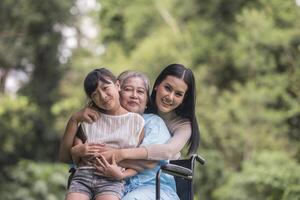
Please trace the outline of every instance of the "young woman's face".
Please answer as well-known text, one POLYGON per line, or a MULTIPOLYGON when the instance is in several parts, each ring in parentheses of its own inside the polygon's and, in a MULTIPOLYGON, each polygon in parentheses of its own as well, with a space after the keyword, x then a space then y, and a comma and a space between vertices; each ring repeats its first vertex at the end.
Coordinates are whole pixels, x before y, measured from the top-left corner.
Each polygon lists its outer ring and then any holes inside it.
POLYGON ((141 78, 137 77, 132 77, 130 78, 129 78, 123 83, 121 87, 120 98, 120 102, 123 107, 129 111, 141 114, 144 112, 146 106, 147 100, 147 90, 145 87, 144 81, 141 78))
POLYGON ((100 108, 108 112, 113 111, 120 105, 119 100, 119 92, 120 90, 119 83, 113 83, 113 82, 109 80, 109 83, 105 83, 101 81, 98 82, 98 86, 95 91, 91 94, 91 98, 94 103, 100 108))
POLYGON ((170 112, 174 110, 183 102, 184 98, 185 95, 188 88, 187 84, 181 79, 174 76, 169 75, 158 85, 154 88, 156 91, 156 97, 155 102, 158 109, 158 113, 162 113, 162 114, 170 112))

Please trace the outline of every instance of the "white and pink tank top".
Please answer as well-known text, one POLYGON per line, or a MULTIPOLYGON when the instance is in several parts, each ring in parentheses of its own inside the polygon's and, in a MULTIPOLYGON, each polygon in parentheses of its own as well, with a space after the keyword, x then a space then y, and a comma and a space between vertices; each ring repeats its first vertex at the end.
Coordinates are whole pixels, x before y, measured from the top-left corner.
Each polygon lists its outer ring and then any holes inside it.
POLYGON ((129 148, 136 147, 139 142, 139 138, 144 126, 144 120, 142 116, 136 113, 129 112, 122 115, 109 115, 101 113, 99 119, 95 122, 91 124, 83 122, 81 125, 84 133, 87 138, 86 142, 91 143, 104 143, 112 147, 117 148, 129 148))

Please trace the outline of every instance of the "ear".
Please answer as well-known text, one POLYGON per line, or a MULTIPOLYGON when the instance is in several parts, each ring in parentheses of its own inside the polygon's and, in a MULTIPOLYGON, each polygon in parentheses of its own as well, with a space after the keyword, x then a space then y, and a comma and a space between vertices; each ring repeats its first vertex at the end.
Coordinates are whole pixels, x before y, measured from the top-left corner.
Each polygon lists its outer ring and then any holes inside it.
POLYGON ((156 86, 152 89, 156 91, 158 87, 159 86, 156 86))
POLYGON ((115 84, 115 85, 120 93, 121 89, 119 81, 117 80, 115 84))

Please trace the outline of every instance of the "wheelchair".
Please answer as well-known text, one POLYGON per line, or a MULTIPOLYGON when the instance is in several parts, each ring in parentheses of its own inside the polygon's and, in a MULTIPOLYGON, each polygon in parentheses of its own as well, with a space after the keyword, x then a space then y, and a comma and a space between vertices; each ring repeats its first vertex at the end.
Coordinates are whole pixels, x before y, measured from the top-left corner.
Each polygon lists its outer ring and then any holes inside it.
POLYGON ((161 166, 160 170, 157 172, 156 177, 156 200, 160 200, 160 177, 161 173, 166 173, 174 176, 176 184, 177 191, 178 197, 179 195, 180 200, 193 200, 194 193, 193 188, 193 177, 194 173, 195 161, 196 161, 203 165, 205 164, 205 159, 204 159, 200 156, 196 154, 193 154, 189 159, 175 160, 171 160, 168 164, 161 166))

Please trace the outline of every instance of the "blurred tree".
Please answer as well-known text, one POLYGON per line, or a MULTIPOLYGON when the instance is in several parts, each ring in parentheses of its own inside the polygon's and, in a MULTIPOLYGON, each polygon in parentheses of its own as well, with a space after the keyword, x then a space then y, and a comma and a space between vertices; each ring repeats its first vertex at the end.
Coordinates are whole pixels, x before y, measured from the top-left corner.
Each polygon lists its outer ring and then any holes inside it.
POLYGON ((0 68, 3 73, 1 85, 3 89, 5 82, 5 75, 11 70, 22 70, 30 77, 28 82, 21 91, 23 95, 27 96, 31 106, 36 107, 36 117, 32 117, 32 129, 27 131, 32 134, 29 141, 35 144, 32 148, 25 151, 20 147, 17 151, 23 152, 24 157, 34 159, 53 159, 56 157, 54 152, 58 142, 58 137, 53 128, 53 116, 51 112, 51 107, 60 97, 57 92, 57 88, 60 80, 63 75, 65 67, 59 62, 60 53, 59 48, 63 40, 61 29, 70 22, 71 15, 70 10, 73 5, 73 0, 63 1, 52 1, 42 2, 34 0, 26 1, 11 1, 5 0, 1 2, 1 16, 0 21, 3 25, 1 31, 0 38, 2 51, 0 51, 0 68))
POLYGON ((103 2, 103 8, 100 12, 100 23, 103 34, 102 40, 106 46, 106 52, 102 57, 109 65, 118 66, 132 66, 147 73, 154 79, 163 66, 175 62, 182 63, 191 67, 196 75, 198 90, 198 103, 197 111, 202 134, 202 148, 199 152, 207 153, 209 167, 203 168, 205 174, 196 178, 196 182, 202 190, 204 199, 216 199, 213 195, 214 191, 221 186, 236 173, 243 172, 243 164, 252 159, 252 154, 264 150, 283 151, 295 159, 299 159, 300 106, 299 91, 300 80, 299 71, 300 58, 299 53, 299 18, 300 12, 294 1, 250 1, 246 0, 232 1, 217 0, 208 2, 194 1, 175 1, 165 0, 159 1, 123 2, 118 4, 103 2), (149 7, 150 14, 143 9, 149 7), (128 36, 135 36, 133 41, 128 36))
POLYGON ((282 152, 274 151, 262 151, 262 152, 255 154, 252 160, 246 161, 243 166, 243 170, 241 173, 237 173, 231 176, 227 183, 225 183, 222 187, 215 191, 215 198, 223 200, 229 199, 234 200, 244 200, 268 199, 272 200, 287 199, 295 199, 299 198, 299 191, 300 177, 299 173, 294 173, 300 170, 300 165, 286 154, 282 152))
POLYGON ((1 186, 0 190, 1 198, 9 200, 16 200, 23 199, 34 200, 38 199, 53 200, 58 200, 63 199, 65 195, 66 181, 68 174, 66 173, 67 169, 65 165, 49 163, 45 163, 35 162, 27 160, 20 160, 17 165, 12 168, 5 169, 5 175, 7 178, 4 182, 2 178, 0 182, 1 186))
MULTIPOLYGON (((38 160, 53 160, 56 155, 59 132, 63 132, 68 114, 83 105, 84 97, 81 84, 85 74, 92 68, 101 65, 110 67, 116 74, 126 69, 136 69, 147 73, 153 81, 163 67, 171 63, 181 63, 192 68, 196 77, 198 98, 196 108, 202 134, 200 152, 208 161, 207 166, 199 168, 196 178, 196 198, 211 199, 243 198, 274 199, 276 195, 283 199, 292 199, 299 194, 298 182, 290 174, 277 166, 276 162, 283 162, 287 170, 299 170, 300 136, 300 38, 300 12, 294 1, 231 0, 197 1, 164 0, 100 1, 101 9, 89 16, 96 20, 95 28, 100 26, 100 33, 91 46, 85 46, 86 38, 78 38, 79 48, 75 50, 69 68, 60 62, 62 45, 62 27, 76 20, 75 15, 84 18, 71 0, 44 2, 33 0, 28 1, 4 0, 0 3, 0 107, 1 153, 0 160, 4 165, 16 163, 20 157, 38 160), (29 82, 15 98, 8 97, 4 92, 5 79, 10 70, 23 70, 30 78, 29 82), (255 196, 250 198, 246 190, 248 186, 255 196), (256 176, 255 181, 246 175, 256 176), (288 184, 288 188, 283 188, 283 184, 288 184), (226 194, 223 198, 221 192, 226 194), (263 182, 267 179, 270 183, 263 182)), ((81 29, 77 27, 77 34, 82 37, 81 29)), ((83 1, 74 1, 78 4, 83 1)))

